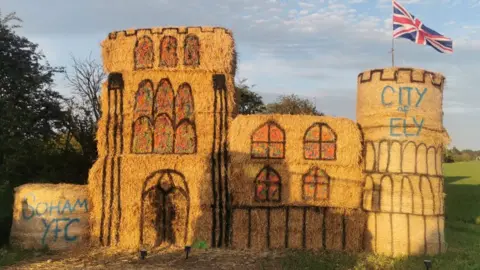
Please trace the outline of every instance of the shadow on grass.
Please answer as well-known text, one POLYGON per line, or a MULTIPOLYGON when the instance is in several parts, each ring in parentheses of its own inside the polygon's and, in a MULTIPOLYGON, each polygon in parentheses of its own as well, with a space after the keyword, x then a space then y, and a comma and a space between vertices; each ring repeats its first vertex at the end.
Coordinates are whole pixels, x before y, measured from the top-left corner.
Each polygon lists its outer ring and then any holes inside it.
POLYGON ((0 249, 0 268, 13 265, 23 261, 30 260, 38 260, 42 261, 44 260, 48 260, 47 256, 50 256, 56 254, 55 252, 47 249, 29 250, 18 249, 18 248, 5 247, 0 249))
POLYGON ((461 180, 470 178, 470 176, 445 176, 444 179, 445 184, 453 184, 457 181, 460 181, 461 180))
POLYGON ((471 224, 480 224, 480 185, 458 184, 454 184, 458 181, 470 178, 470 176, 449 176, 445 178, 445 188, 444 192, 446 193, 445 202, 445 219, 452 221, 458 221, 471 224))

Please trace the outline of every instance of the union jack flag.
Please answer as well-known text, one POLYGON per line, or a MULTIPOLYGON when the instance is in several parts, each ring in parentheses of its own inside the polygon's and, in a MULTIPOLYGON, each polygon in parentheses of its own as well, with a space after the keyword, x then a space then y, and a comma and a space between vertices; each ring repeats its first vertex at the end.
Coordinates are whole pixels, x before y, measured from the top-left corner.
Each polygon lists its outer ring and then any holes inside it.
POLYGON ((405 38, 421 45, 428 45, 432 47, 440 53, 453 53, 453 44, 452 40, 427 27, 417 18, 411 14, 395 0, 393 0, 393 38, 405 38))

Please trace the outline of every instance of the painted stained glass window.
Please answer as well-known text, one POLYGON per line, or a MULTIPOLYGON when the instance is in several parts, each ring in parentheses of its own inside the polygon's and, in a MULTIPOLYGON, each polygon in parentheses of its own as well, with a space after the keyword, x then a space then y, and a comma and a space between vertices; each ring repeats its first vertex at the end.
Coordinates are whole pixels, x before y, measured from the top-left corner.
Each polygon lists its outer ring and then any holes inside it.
POLYGON ((190 85, 186 83, 184 83, 178 87, 176 98, 175 101, 175 109, 177 124, 181 121, 185 119, 192 119, 194 110, 193 105, 193 99, 190 85))
POLYGON ((197 36, 193 35, 189 35, 185 38, 184 49, 184 61, 185 65, 198 66, 200 63, 200 44, 199 39, 197 36))
POLYGON ((274 169, 269 166, 265 166, 257 175, 255 181, 255 200, 263 202, 281 202, 281 179, 278 173, 274 169))
POLYGON ((137 119, 133 126, 133 145, 132 145, 134 153, 150 153, 152 150, 152 130, 150 121, 148 117, 144 116, 137 119))
POLYGON ((152 113, 153 101, 153 85, 151 81, 149 80, 145 80, 141 82, 140 81, 139 87, 136 93, 135 100, 135 114, 136 118, 140 117, 141 116, 145 116, 149 117, 152 113))
POLYGON ((314 160, 336 160, 336 135, 334 131, 326 124, 320 123, 315 123, 307 129, 304 138, 304 155, 305 159, 314 160))
POLYGON ((172 123, 170 119, 167 114, 163 114, 156 117, 154 128, 154 145, 153 152, 161 154, 169 154, 173 153, 174 136, 175 136, 173 127, 172 123))
POLYGON ((151 38, 147 36, 145 36, 136 41, 138 42, 137 43, 134 52, 135 65, 135 69, 140 69, 151 68, 153 67, 154 59, 154 49, 153 42, 151 38))
POLYGON ((145 80, 140 83, 135 99, 135 121, 133 125, 132 150, 133 153, 179 154, 192 154, 196 152, 196 133, 194 115, 194 103, 190 85, 186 83, 181 83, 175 97, 174 90, 169 80, 165 78, 160 81, 156 91, 153 95, 153 83, 149 80, 145 80))
POLYGON ((167 79, 162 79, 159 83, 157 89, 155 100, 155 114, 157 115, 163 113, 164 113, 171 117, 173 116, 174 100, 174 93, 173 88, 169 80, 167 79))
POLYGON ((196 143, 196 139, 195 129, 193 125, 188 121, 184 121, 177 127, 175 137, 175 153, 180 154, 190 154, 195 152, 196 143))
POLYGON ((178 62, 177 49, 177 39, 171 36, 166 36, 162 38, 160 48, 160 65, 164 67, 176 67, 178 62))
POLYGON ((328 200, 329 194, 329 178, 327 174, 322 170, 316 167, 311 168, 303 177, 303 199, 307 201, 312 201, 310 200, 317 201, 328 200))
POLYGON ((283 129, 277 124, 273 122, 267 122, 267 123, 258 128, 252 135, 251 148, 251 158, 272 159, 283 159, 285 156, 285 133, 283 129))

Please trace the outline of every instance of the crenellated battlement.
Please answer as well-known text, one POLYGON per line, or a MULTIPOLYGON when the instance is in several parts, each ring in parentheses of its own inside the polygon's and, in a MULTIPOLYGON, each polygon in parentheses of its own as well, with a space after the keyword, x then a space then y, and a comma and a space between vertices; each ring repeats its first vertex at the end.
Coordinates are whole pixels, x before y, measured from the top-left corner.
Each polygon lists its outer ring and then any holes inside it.
POLYGON ((221 27, 213 27, 197 26, 192 27, 160 27, 152 28, 130 29, 116 31, 109 33, 108 37, 110 40, 114 40, 118 38, 136 36, 140 33, 140 34, 159 35, 171 34, 173 32, 177 34, 205 33, 224 33, 231 36, 233 39, 233 35, 231 31, 225 28, 221 27))
POLYGON ((219 27, 158 27, 160 28, 133 29, 111 32, 102 43, 102 51, 106 72, 156 71, 198 71, 234 74, 236 69, 236 55, 232 32, 227 29, 219 27))
POLYGON ((361 84, 371 82, 375 76, 377 81, 389 81, 399 83, 427 83, 429 82, 440 91, 443 91, 443 86, 445 78, 443 75, 424 70, 413 68, 387 68, 385 69, 375 69, 363 72, 358 75, 358 84, 361 84))

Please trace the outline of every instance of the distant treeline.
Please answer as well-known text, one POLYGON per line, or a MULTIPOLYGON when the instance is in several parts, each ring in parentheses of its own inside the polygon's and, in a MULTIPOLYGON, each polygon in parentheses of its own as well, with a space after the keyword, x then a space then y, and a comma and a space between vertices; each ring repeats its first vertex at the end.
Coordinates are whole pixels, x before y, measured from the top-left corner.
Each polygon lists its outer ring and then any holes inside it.
POLYGON ((453 149, 447 149, 444 154, 444 162, 447 163, 478 160, 480 159, 480 150, 473 150, 469 149, 459 150, 455 147, 451 148, 453 149))

